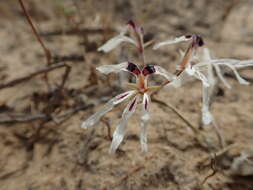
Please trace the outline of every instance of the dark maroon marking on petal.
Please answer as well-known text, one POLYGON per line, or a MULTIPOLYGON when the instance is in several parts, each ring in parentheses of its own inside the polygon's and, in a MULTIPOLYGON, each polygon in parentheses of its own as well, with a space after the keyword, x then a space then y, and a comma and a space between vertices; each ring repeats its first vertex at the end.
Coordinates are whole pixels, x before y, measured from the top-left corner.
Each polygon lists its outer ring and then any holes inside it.
POLYGON ((204 41, 202 37, 198 35, 194 35, 192 36, 193 38, 193 44, 191 45, 195 46, 196 46, 196 45, 200 47, 204 45, 204 41))
POLYGON ((185 35, 185 38, 189 38, 188 39, 192 37, 192 35, 185 35))
POLYGON ((128 62, 128 65, 126 69, 130 72, 136 75, 139 75, 141 73, 138 67, 134 64, 130 62, 128 62))
POLYGON ((204 45, 204 43, 203 38, 199 36, 198 40, 197 41, 197 42, 200 47, 204 45))
POLYGON ((148 102, 146 97, 145 101, 145 105, 144 106, 145 110, 147 110, 148 102))
POLYGON ((135 29, 136 29, 136 25, 134 21, 130 20, 129 20, 127 24, 128 24, 134 28, 135 29))
POLYGON ((144 32, 144 28, 143 27, 139 27, 140 32, 143 36, 144 32))
POLYGON ((133 111, 132 110, 135 104, 136 100, 136 97, 130 106, 129 109, 129 111, 133 111))
POLYGON ((127 96, 129 93, 125 93, 127 94, 124 94, 121 96, 116 99, 119 100, 127 96))
POLYGON ((142 71, 142 73, 144 76, 152 74, 156 72, 154 65, 148 65, 144 67, 142 71))

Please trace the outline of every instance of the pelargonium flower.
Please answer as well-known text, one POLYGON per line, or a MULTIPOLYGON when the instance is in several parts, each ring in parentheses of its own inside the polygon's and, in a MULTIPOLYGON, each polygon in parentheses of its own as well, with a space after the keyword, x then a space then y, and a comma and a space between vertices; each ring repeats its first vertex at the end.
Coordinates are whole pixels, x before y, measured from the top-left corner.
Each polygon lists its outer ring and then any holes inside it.
POLYGON ((173 39, 175 40, 170 40, 158 43, 153 47, 153 49, 157 49, 163 46, 178 43, 180 42, 191 41, 191 42, 188 48, 185 53, 181 62, 177 69, 176 75, 177 77, 172 82, 167 85, 167 87, 171 86, 175 87, 179 87, 184 83, 188 81, 188 78, 192 77, 192 76, 200 80, 204 86, 209 86, 208 81, 204 75, 199 71, 195 65, 196 54, 199 47, 203 47, 204 43, 203 39, 200 36, 196 35, 185 35, 187 36, 183 36, 173 39))
POLYGON ((210 55, 209 49, 204 46, 204 41, 200 36, 196 35, 185 35, 187 36, 182 36, 175 39, 162 42, 159 43, 154 46, 154 49, 157 49, 163 46, 177 43, 182 42, 191 41, 191 42, 183 57, 183 58, 176 74, 177 78, 167 85, 168 86, 180 87, 184 83, 192 76, 201 80, 203 85, 202 86, 203 91, 202 98, 202 123, 205 125, 209 124, 215 120, 209 110, 210 102, 210 97, 212 93, 214 87, 216 83, 216 79, 215 74, 217 74, 218 78, 223 82, 226 87, 231 88, 228 82, 224 78, 222 69, 224 66, 230 68, 234 74, 239 83, 246 85, 250 83, 241 77, 236 69, 249 66, 253 66, 253 59, 243 61, 235 59, 212 59, 210 55), (202 51, 197 51, 200 46, 202 51))
POLYGON ((118 147, 122 141, 125 134, 126 126, 129 119, 134 113, 138 104, 141 104, 142 108, 141 123, 141 127, 140 140, 142 151, 147 152, 147 128, 148 122, 150 118, 149 109, 150 101, 150 93, 151 93, 160 88, 155 86, 148 87, 148 76, 156 74, 164 76, 168 80, 172 80, 174 76, 166 71, 166 70, 159 66, 151 65, 146 65, 141 69, 133 63, 129 62, 124 62, 116 65, 104 65, 97 68, 98 71, 105 74, 113 73, 117 73, 122 71, 126 71, 134 75, 136 79, 136 83, 131 83, 127 85, 132 89, 120 94, 113 98, 107 103, 103 107, 103 108, 91 116, 85 121, 82 123, 81 127, 86 129, 96 124, 104 114, 105 114, 118 104, 128 99, 131 99, 123 112, 122 117, 117 127, 113 134, 113 139, 110 147, 109 152, 115 152, 118 147))

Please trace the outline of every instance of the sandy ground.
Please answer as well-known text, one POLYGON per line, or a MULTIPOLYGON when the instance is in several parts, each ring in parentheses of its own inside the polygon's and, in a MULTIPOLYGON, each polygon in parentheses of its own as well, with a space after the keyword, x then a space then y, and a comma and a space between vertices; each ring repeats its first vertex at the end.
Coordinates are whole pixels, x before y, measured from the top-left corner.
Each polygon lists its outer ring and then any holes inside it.
MULTIPOLYGON (((114 154, 108 153, 111 140, 109 139, 106 124, 100 121, 93 129, 84 130, 80 129, 80 123, 97 110, 110 98, 122 91, 118 84, 118 76, 106 77, 98 73, 94 75, 93 68, 99 65, 116 63, 120 60, 129 59, 138 63, 136 55, 131 49, 121 57, 119 49, 109 54, 98 53, 96 49, 118 31, 130 19, 134 19, 144 27, 147 39, 164 40, 184 34, 196 33, 202 35, 214 57, 246 59, 252 58, 253 32, 253 5, 252 1, 222 1, 216 0, 178 1, 166 0, 146 1, 131 1, 115 0, 111 1, 51 0, 30 0, 25 2, 29 12, 41 34, 48 34, 53 31, 63 31, 56 35, 42 35, 43 40, 54 56, 85 56, 85 61, 66 61, 72 68, 65 85, 60 92, 56 90, 61 83, 64 73, 64 68, 54 70, 48 75, 51 91, 48 91, 43 75, 39 75, 27 81, 9 88, 0 89, 0 190, 57 190, 129 189, 204 190, 253 190, 253 181, 250 175, 245 176, 245 171, 252 175, 253 171, 251 161, 240 163, 234 170, 232 165, 243 151, 253 157, 253 88, 252 84, 248 86, 241 85, 232 78, 227 79, 234 88, 226 89, 222 84, 212 106, 212 110, 228 145, 233 145, 222 152, 212 126, 206 126, 202 132, 207 142, 201 140, 197 141, 194 134, 180 118, 168 108, 156 103, 151 104, 152 118, 148 132, 148 140, 149 150, 147 154, 141 153, 139 138, 139 110, 129 121, 127 134, 119 150, 114 154), (67 119, 58 121, 37 120, 26 122, 2 122, 7 118, 40 114, 60 115, 80 105, 84 107, 67 119), (211 155, 215 152, 221 153, 216 157, 214 166, 216 170, 215 174, 202 183, 208 175, 212 174, 211 164, 211 155), (78 35, 76 31, 69 35, 68 30, 89 29, 93 32, 84 32, 78 35), (98 33, 94 29, 101 29, 98 33)), ((31 30, 17 1, 0 1, 0 85, 46 67, 47 62, 43 51, 31 30)), ((201 87, 198 81, 194 81, 177 90, 162 90, 156 98, 175 106, 196 128, 199 123, 201 104, 201 87)), ((180 59, 179 49, 187 47, 183 44, 163 48, 158 51, 147 49, 146 53, 147 63, 160 65, 172 72, 180 59)), ((104 118, 111 127, 111 134, 120 118, 124 105, 119 105, 104 118)), ((250 78, 253 73, 251 68, 241 71, 243 76, 250 78)))

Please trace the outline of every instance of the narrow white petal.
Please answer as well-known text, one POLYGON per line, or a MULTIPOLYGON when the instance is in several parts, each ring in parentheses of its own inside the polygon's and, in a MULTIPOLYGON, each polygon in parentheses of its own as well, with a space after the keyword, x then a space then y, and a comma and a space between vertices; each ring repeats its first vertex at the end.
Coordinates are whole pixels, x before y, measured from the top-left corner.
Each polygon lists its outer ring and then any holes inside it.
POLYGON ((176 76, 171 73, 167 71, 163 68, 159 66, 154 66, 155 70, 155 73, 153 74, 157 74, 160 75, 164 77, 168 80, 169 80, 169 81, 174 79, 176 76))
POLYGON ((186 38, 185 36, 181 36, 179 37, 178 37, 172 40, 169 40, 155 44, 153 48, 153 49, 157 49, 163 46, 173 44, 182 42, 191 40, 193 38, 186 38))
POLYGON ((245 60, 241 61, 233 66, 236 66, 234 67, 240 68, 244 67, 253 66, 253 59, 249 59, 251 60, 245 60))
POLYGON ((233 72, 235 75, 240 84, 249 85, 250 83, 241 77, 238 72, 235 68, 236 67, 229 65, 231 64, 224 63, 224 65, 228 66, 233 72))
POLYGON ((98 51, 102 51, 107 53, 108 52, 114 49, 123 42, 126 42, 136 45, 136 42, 131 38, 120 34, 120 35, 117 36, 111 39, 105 43, 105 44, 98 48, 98 51))
POLYGON ((141 129, 140 138, 141 148, 143 152, 147 152, 148 151, 147 138, 147 132, 148 122, 150 119, 150 115, 148 111, 149 103, 150 105, 150 100, 149 95, 145 93, 143 96, 142 110, 141 123, 141 129))
POLYGON ((208 125, 213 121, 213 117, 211 113, 207 107, 203 106, 202 109, 202 122, 204 125, 208 125))
POLYGON ((172 87, 174 88, 178 88, 185 84, 185 83, 189 82, 192 77, 184 70, 180 75, 176 77, 169 83, 164 87, 168 88, 172 87))
POLYGON ((193 76, 196 72, 196 71, 195 67, 188 66, 185 70, 190 76, 193 76))
POLYGON ((231 86, 225 79, 221 71, 221 70, 218 65, 214 65, 214 67, 218 76, 223 83, 227 88, 231 88, 231 86))
POLYGON ((124 62, 119 64, 113 65, 106 65, 100 66, 96 68, 99 72, 106 74, 113 73, 117 73, 121 71, 126 71, 127 65, 128 67, 128 62, 124 62))
POLYGON ((207 61, 212 59, 211 58, 210 52, 208 48, 203 48, 203 60, 207 61))
POLYGON ((208 59, 210 60, 206 59, 204 59, 196 65, 200 66, 199 67, 208 65, 212 64, 210 65, 217 66, 224 65, 224 63, 225 63, 235 66, 238 64, 239 67, 240 60, 234 59, 208 59))
POLYGON ((204 74, 203 74, 199 71, 198 67, 194 66, 193 67, 189 66, 185 69, 185 70, 187 74, 190 74, 188 75, 193 76, 200 80, 201 80, 202 84, 207 87, 209 86, 208 80, 207 79, 204 74))
POLYGON ((209 110, 210 99, 210 95, 209 91, 210 92, 208 87, 205 87, 203 84, 202 91, 202 122, 204 125, 208 125, 209 124, 213 121, 213 117, 209 110))
POLYGON ((210 86, 207 79, 204 74, 203 74, 199 71, 197 69, 194 76, 200 80, 202 81, 202 83, 205 87, 209 87, 210 86))
POLYGON ((118 95, 117 96, 113 98, 102 107, 103 108, 91 116, 85 121, 82 123, 81 128, 87 129, 87 128, 91 127, 99 121, 102 116, 108 112, 116 105, 120 103, 130 97, 137 92, 133 90, 132 91, 128 91, 118 95))
POLYGON ((135 111, 136 107, 138 103, 139 96, 138 95, 133 98, 124 110, 122 116, 122 117, 119 124, 114 132, 113 136, 113 140, 110 147, 109 151, 110 153, 114 153, 117 149, 121 143, 125 134, 125 130, 127 123, 129 119, 135 111))

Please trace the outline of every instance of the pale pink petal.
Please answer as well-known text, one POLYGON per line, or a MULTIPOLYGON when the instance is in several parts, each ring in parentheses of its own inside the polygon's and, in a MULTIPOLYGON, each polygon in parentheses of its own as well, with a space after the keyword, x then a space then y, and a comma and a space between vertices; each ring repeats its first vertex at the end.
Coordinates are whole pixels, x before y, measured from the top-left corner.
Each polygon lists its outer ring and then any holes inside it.
POLYGON ((224 77, 222 72, 218 65, 214 65, 215 70, 219 78, 227 88, 231 88, 231 86, 226 80, 224 77))
POLYGON ((169 40, 155 44, 153 48, 153 49, 157 49, 161 47, 166 45, 170 45, 172 44, 188 41, 193 39, 191 37, 189 38, 185 36, 181 36, 179 37, 178 37, 172 40, 169 40))
POLYGON ((96 69, 102 73, 107 74, 114 73, 118 73, 122 71, 126 71, 129 72, 134 75, 137 76, 140 74, 140 70, 137 65, 133 64, 135 63, 128 62, 124 62, 119 64, 113 65, 105 65, 97 67, 96 69))
POLYGON ((122 71, 126 71, 127 65, 128 67, 128 62, 123 62, 123 63, 112 65, 103 65, 96 68, 98 71, 104 74, 117 73, 122 71))
POLYGON ((251 60, 243 60, 238 63, 234 65, 235 67, 240 68, 244 67, 253 66, 253 59, 249 59, 251 60))
POLYGON ((138 95, 133 98, 124 110, 122 116, 122 117, 118 126, 117 125, 115 132, 114 130, 113 138, 109 151, 110 153, 114 153, 117 149, 121 143, 123 139, 125 134, 125 130, 127 123, 129 119, 135 111, 137 105, 138 103, 139 97, 138 95))
POLYGON ((192 76, 188 74, 186 70, 184 70, 180 75, 176 77, 169 83, 164 87, 168 88, 172 88, 171 87, 175 88, 179 88, 180 87, 191 80, 192 76))
POLYGON ((148 111, 149 106, 150 102, 150 98, 148 94, 144 93, 143 97, 142 108, 141 125, 141 129, 140 138, 141 148, 143 152, 147 152, 148 151, 147 140, 147 132, 148 122, 150 119, 150 115, 148 111))
POLYGON ((91 116, 85 121, 82 123, 81 128, 87 129, 87 128, 91 127, 99 121, 102 116, 108 112, 116 105, 127 99, 136 93, 136 91, 134 90, 130 91, 128 91, 118 95, 117 96, 113 98, 107 103, 97 112, 91 116))
POLYGON ((237 79, 240 84, 249 85, 250 83, 241 77, 238 72, 235 68, 235 67, 227 63, 223 63, 223 65, 225 65, 231 69, 235 75, 237 79))
POLYGON ((132 44, 136 46, 136 42, 131 38, 123 35, 119 35, 115 37, 106 42, 105 44, 98 48, 98 51, 109 52, 114 49, 122 43, 125 42, 132 44))
POLYGON ((154 74, 160 75, 164 77, 168 80, 170 81, 175 79, 173 78, 177 77, 171 73, 167 71, 163 68, 159 66, 154 66, 155 68, 155 73, 154 74))
POLYGON ((210 95, 209 92, 210 92, 208 87, 205 87, 203 84, 202 89, 202 99, 203 103, 202 108, 202 122, 204 125, 208 125, 209 124, 213 121, 213 117, 209 110, 210 99, 210 95))

